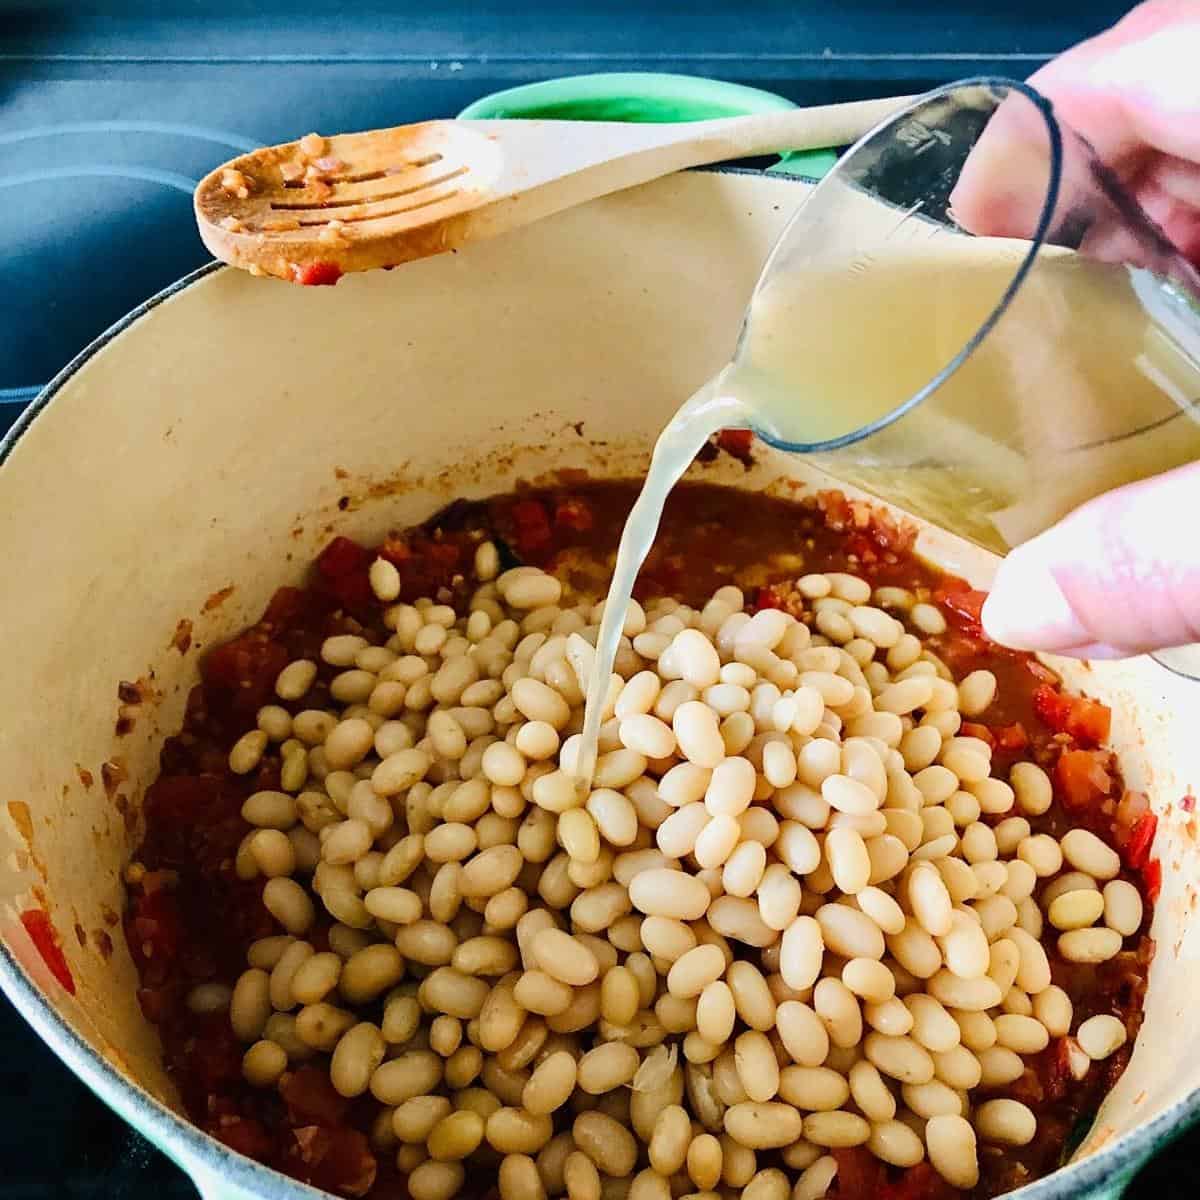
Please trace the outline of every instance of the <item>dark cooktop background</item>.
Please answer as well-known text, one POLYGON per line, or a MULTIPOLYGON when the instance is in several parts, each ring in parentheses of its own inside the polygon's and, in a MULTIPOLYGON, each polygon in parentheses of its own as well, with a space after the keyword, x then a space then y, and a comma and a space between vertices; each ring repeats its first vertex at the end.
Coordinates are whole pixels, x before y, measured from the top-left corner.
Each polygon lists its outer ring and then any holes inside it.
MULTIPOLYGON (((451 115, 481 94, 524 82, 592 71, 667 71, 727 78, 811 103, 915 91, 958 77, 987 72, 1024 77, 1051 55, 1112 23, 1127 6, 1111 0, 1056 5, 1039 0, 955 4, 869 0, 814 3, 797 0, 642 0, 532 0, 334 5, 279 0, 97 4, 0 0, 0 431, 65 362, 128 309, 207 259, 191 224, 189 188, 211 165, 255 144, 284 140, 311 129, 328 132, 451 115)), ((0 996, 0 1194, 7 1200, 196 1195, 186 1178, 82 1088, 0 996)), ((1196 1194, 1200 1138, 1192 1135, 1156 1161, 1131 1188, 1130 1197, 1196 1194)))

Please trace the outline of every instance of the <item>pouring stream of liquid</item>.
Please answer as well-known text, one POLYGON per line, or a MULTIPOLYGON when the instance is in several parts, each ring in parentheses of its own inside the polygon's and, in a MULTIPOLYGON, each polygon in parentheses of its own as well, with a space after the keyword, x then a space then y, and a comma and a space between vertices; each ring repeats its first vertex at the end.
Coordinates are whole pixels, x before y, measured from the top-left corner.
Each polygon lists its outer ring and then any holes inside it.
POLYGON ((588 794, 596 763, 598 734, 613 667, 635 581, 656 537, 666 497, 711 435, 722 429, 747 427, 748 410, 743 403, 723 391, 724 372, 700 389, 676 414, 657 439, 645 483, 627 519, 622 535, 597 641, 595 659, 587 690, 585 722, 575 772, 581 794, 588 794))
MULTIPOLYGON (((961 368, 902 419, 843 449, 812 454, 816 466, 925 520, 1000 553, 1040 532, 1092 495, 1200 457, 1200 371, 1191 352, 1177 343, 1145 307, 1130 271, 1062 251, 1045 252, 1002 318, 961 368)), ((657 532, 664 499, 711 434, 723 428, 754 428, 778 444, 824 444, 870 426, 920 390, 968 343, 1009 282, 1019 248, 1002 239, 941 238, 886 246, 852 268, 836 255, 803 271, 785 271, 758 287, 735 359, 681 408, 656 442, 647 479, 623 532, 588 685, 585 723, 575 773, 582 787, 591 783, 604 704, 633 586, 657 532)))

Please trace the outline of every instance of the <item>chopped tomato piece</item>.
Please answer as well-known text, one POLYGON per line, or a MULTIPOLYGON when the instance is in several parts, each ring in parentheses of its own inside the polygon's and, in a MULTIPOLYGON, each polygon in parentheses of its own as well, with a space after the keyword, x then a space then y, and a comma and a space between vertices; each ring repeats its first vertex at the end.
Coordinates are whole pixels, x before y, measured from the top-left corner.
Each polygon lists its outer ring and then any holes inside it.
POLYGON ((1157 826, 1157 815, 1147 811, 1140 816, 1131 828, 1128 840, 1124 847, 1125 862, 1130 869, 1139 870, 1147 865, 1157 826))
POLYGON ((222 1015, 204 1021, 197 1031, 189 1061, 195 1080, 207 1092, 213 1093, 226 1089, 240 1081, 242 1074, 242 1058, 246 1047, 238 1042, 227 1019, 222 1015))
POLYGON ((755 612, 765 609, 780 609, 784 606, 782 600, 771 587, 759 587, 756 591, 752 606, 755 612))
POLYGON ((1055 686, 1043 685, 1036 689, 1033 696, 1033 706, 1035 713, 1044 724, 1056 731, 1062 731, 1065 721, 1065 699, 1055 686))
POLYGON ((1007 726, 994 727, 992 731, 995 739, 995 744, 998 749, 1013 752, 1018 752, 1026 748, 1029 743, 1028 735, 1023 725, 1019 721, 1007 726))
MULTIPOLYGON (((829 528, 837 532, 856 531, 870 539, 871 544, 886 555, 897 556, 910 550, 916 539, 917 527, 913 522, 902 520, 898 521, 889 513, 864 500, 851 500, 838 490, 818 491, 817 501, 829 528)), ((862 544, 848 541, 847 547, 862 544)))
POLYGON ((934 592, 934 599, 948 614, 950 621, 965 632, 976 638, 984 638, 981 615, 983 604, 987 597, 987 592, 966 588, 952 588, 944 586, 934 592))
POLYGON ((293 1125, 298 1126, 309 1123, 329 1126, 338 1124, 344 1120, 350 1102, 335 1092, 327 1071, 310 1066, 301 1066, 297 1070, 285 1073, 279 1081, 279 1091, 288 1108, 293 1125))
POLYGON ((973 722, 963 722, 960 728, 960 734, 965 737, 971 737, 979 739, 985 742, 994 750, 997 745, 997 740, 989 726, 973 722))
POLYGON ((1111 711, 1107 706, 1086 698, 1066 695, 1049 685, 1043 685, 1036 689, 1033 699, 1034 710, 1041 720, 1054 731, 1067 734, 1084 746, 1098 746, 1108 738, 1111 722, 1111 711))
POLYGON ((231 709, 231 715, 239 721, 251 716, 274 695, 274 682, 290 659, 286 648, 273 640, 260 628, 253 628, 212 649, 202 662, 201 669, 205 684, 218 693, 225 693, 231 709))
POLYGON ((318 261, 300 265, 292 265, 292 271, 293 281, 305 286, 331 286, 337 283, 343 273, 337 264, 329 261, 318 261))
POLYGON ((389 534, 379 549, 379 555, 399 567, 406 563, 413 557, 413 553, 406 538, 389 534))
POLYGON ((867 534, 857 533, 848 537, 846 541, 847 554, 857 559, 860 564, 869 566, 879 562, 879 553, 873 541, 867 534))
POLYGON ((327 579, 334 579, 368 568, 370 555, 364 547, 351 539, 339 536, 333 539, 321 552, 316 561, 317 570, 327 579))
POLYGON ((458 534, 443 534, 439 532, 433 536, 417 533, 404 537, 389 535, 378 553, 397 567, 401 578, 400 598, 408 601, 437 594, 442 588, 450 588, 455 575, 460 573, 464 550, 464 538, 458 534))
POLYGON ((1041 682, 1057 686, 1061 682, 1057 674, 1033 657, 1027 657, 1022 660, 1027 671, 1041 682))
POLYGON ((1098 746, 1105 742, 1109 736, 1111 724, 1111 710, 1103 704, 1083 697, 1070 697, 1068 706, 1066 732, 1083 745, 1098 746))
POLYGON ((717 435, 717 444, 720 449, 743 462, 748 464, 750 460, 753 438, 753 432, 747 429, 728 429, 720 431, 717 435))
POLYGON ((298 588, 285 586, 277 589, 263 615, 261 623, 276 628, 290 626, 298 620, 309 610, 311 603, 310 593, 298 588))
POLYGON ((20 919, 22 924, 49 971, 68 993, 74 995, 76 990, 72 974, 62 950, 56 933, 46 912, 38 907, 21 913, 20 919))
POLYGON ((1115 814, 1115 831, 1119 845, 1127 844, 1131 832, 1141 817, 1150 812, 1149 800, 1145 793, 1127 788, 1118 803, 1115 814))
POLYGON ((375 1182, 378 1164, 365 1135, 357 1130, 342 1127, 330 1130, 330 1144, 318 1169, 313 1172, 312 1181, 315 1185, 329 1191, 335 1191, 353 1197, 364 1196, 375 1182))
POLYGON ((554 525, 558 528, 580 533, 589 532, 593 527, 594 519, 591 509, 584 501, 578 498, 568 498, 558 502, 555 508, 554 525))
POLYGON ((970 585, 964 578, 948 573, 942 577, 938 590, 934 593, 934 599, 940 601, 940 595, 967 592, 972 590, 970 585))
POLYGON ((1006 1092, 1007 1096, 1034 1108, 1044 1100, 1046 1095, 1043 1081, 1034 1066, 1028 1064, 1019 1078, 1007 1085, 1006 1092))
POLYGON ((1048 1100, 1057 1102, 1065 1096, 1073 1081, 1070 1064, 1070 1054, 1068 1038, 1059 1036, 1041 1056, 1041 1066, 1044 1084, 1045 1095, 1048 1100))
MULTIPOLYGON (((894 1183, 885 1183, 878 1191, 880 1200, 948 1200, 961 1194, 940 1177, 928 1161, 923 1162, 904 1170, 899 1180, 894 1183)), ((871 1193, 863 1193, 864 1200, 871 1200, 871 1193)))
POLYGON ((543 504, 535 500, 522 500, 515 504, 512 510, 512 518, 515 525, 515 538, 517 553, 524 558, 535 558, 545 555, 552 547, 553 535, 549 517, 543 504))
POLYGON ((163 974, 177 956, 184 931, 174 894, 165 888, 148 893, 143 893, 135 897, 126 921, 126 927, 131 954, 135 963, 143 968, 153 965, 163 974))
POLYGON ((1064 807, 1077 810, 1087 808, 1097 804, 1111 792, 1112 780, 1105 766, 1105 756, 1092 751, 1080 750, 1071 750, 1063 753, 1056 766, 1055 773, 1064 807))
POLYGON ((837 1194, 847 1200, 864 1200, 875 1195, 884 1184, 886 1178, 882 1163, 863 1147, 836 1148, 832 1152, 838 1164, 836 1179, 837 1194))
POLYGON ((295 1177, 324 1190, 350 1196, 361 1196, 369 1190, 376 1178, 377 1164, 364 1135, 353 1129, 306 1125, 292 1130, 292 1142, 287 1151, 285 1169, 295 1177))
POLYGON ((1196 807, 1196 797, 1189 792, 1184 795, 1180 801, 1180 806, 1183 811, 1190 813, 1194 812, 1196 807))
POLYGON ((222 1116, 210 1124, 208 1132, 233 1150, 248 1157, 260 1160, 267 1159, 273 1148, 271 1138, 261 1123, 255 1120, 238 1116, 222 1116))
POLYGON ((171 1013, 178 989, 168 985, 161 988, 139 988, 136 993, 139 1005, 147 1021, 155 1025, 161 1025, 166 1022, 171 1013))
POLYGON ((371 605, 373 597, 368 578, 368 572, 371 555, 364 547, 346 537, 337 537, 321 552, 316 561, 317 572, 328 589, 347 610, 361 613, 371 605))

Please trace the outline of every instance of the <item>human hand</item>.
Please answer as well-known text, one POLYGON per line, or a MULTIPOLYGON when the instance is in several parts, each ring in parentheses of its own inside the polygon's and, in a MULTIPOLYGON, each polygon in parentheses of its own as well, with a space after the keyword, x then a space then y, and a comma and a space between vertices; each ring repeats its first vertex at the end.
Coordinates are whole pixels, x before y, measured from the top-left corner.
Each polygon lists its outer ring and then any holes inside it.
POLYGON ((1053 527, 1011 552, 1002 562, 982 614, 985 631, 997 642, 1022 649, 1039 650, 1087 658, 1111 658, 1200 641, 1200 534, 1196 524, 1200 511, 1200 462, 1116 490, 1089 501, 1053 527))
MULTIPOLYGON (((1116 657, 1200 640, 1200 534, 1194 523, 1200 511, 1200 463, 1102 495, 1007 556, 983 611, 984 628, 996 641, 1016 647, 1086 657, 1116 657)), ((1110 30, 1070 50, 1034 74, 1029 81, 1053 102, 1056 112, 1087 139, 1149 215, 1188 258, 1200 265, 1200 81, 1193 65, 1200 60, 1200 4, 1193 0, 1148 0, 1110 30)), ((1030 219, 1012 190, 1012 172, 1007 193, 991 187, 967 188, 955 196, 956 214, 975 232, 1026 233, 1000 224, 1030 219), (986 207, 999 197, 1006 208, 986 207)), ((984 166, 999 166, 999 156, 984 166)))
MULTIPOLYGON (((1193 0, 1148 0, 1107 31, 1063 53, 1031 76, 1028 82, 1052 102, 1056 116, 1088 140, 1098 157, 1184 256, 1200 266, 1200 85, 1194 65, 1200 60, 1200 4, 1193 0)), ((1032 237, 1045 192, 1046 144, 1043 124, 1028 103, 1002 104, 964 170, 953 196, 954 215, 972 232, 997 236, 1032 237)), ((1089 231, 1081 251, 1113 262, 1132 250, 1127 237, 1102 225, 1089 231)), ((1059 210, 1069 207, 1071 156, 1059 210)))

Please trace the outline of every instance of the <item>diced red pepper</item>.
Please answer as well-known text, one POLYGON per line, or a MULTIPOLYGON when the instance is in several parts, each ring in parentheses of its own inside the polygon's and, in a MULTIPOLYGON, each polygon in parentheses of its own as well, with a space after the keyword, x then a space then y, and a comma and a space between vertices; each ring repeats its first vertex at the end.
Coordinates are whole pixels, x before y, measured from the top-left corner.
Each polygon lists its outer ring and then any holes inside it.
POLYGON ((1042 685, 1036 689, 1033 699, 1034 712, 1049 727, 1059 733, 1066 733, 1082 745, 1089 746, 1098 746, 1108 739, 1111 723, 1111 711, 1107 706, 1083 697, 1069 696, 1049 685, 1042 685))
POLYGON ((48 969, 54 977, 68 993, 74 995, 76 990, 72 974, 62 950, 56 933, 46 912, 39 908, 24 911, 20 917, 21 922, 48 969))
POLYGON ((1139 870, 1146 866, 1157 829, 1157 815, 1152 812, 1144 812, 1133 825, 1124 848, 1124 856, 1126 864, 1131 870, 1139 870))
POLYGON ((1147 898, 1152 904, 1157 902, 1161 891, 1162 875, 1161 859, 1153 859, 1147 862, 1142 872, 1142 876, 1146 889, 1147 898))
POLYGON ((1184 795, 1180 801, 1180 806, 1183 811, 1190 813, 1194 812, 1196 808, 1196 797, 1189 792, 1184 795))
POLYGON ((318 261, 300 265, 296 264, 292 266, 292 277, 295 282, 305 286, 331 286, 337 283, 342 276, 343 272, 337 264, 329 261, 318 261))
POLYGON ((1055 769, 1056 777, 1064 807, 1068 809, 1080 810, 1094 806, 1111 793, 1112 779, 1105 766, 1105 756, 1086 750, 1070 750, 1061 755, 1055 769))

